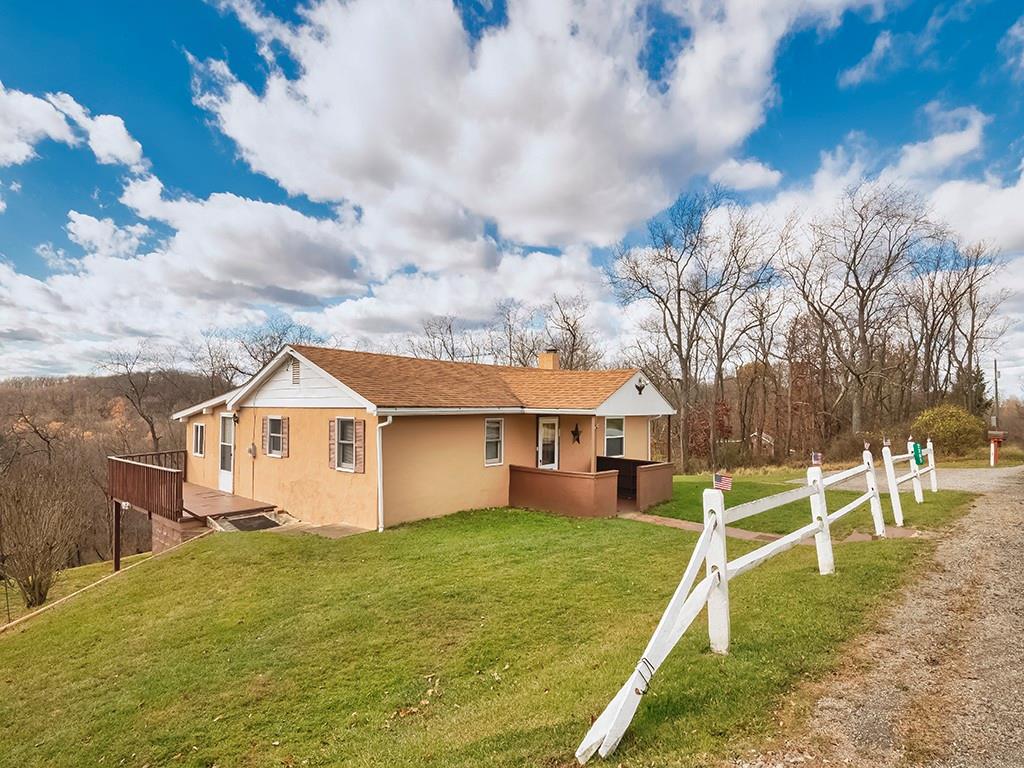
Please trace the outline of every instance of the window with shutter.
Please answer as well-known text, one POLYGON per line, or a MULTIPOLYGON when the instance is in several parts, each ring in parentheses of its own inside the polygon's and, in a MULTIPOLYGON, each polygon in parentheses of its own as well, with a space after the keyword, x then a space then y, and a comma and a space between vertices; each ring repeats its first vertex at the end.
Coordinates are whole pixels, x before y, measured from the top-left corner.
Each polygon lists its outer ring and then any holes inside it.
POLYGON ((336 421, 336 469, 350 471, 356 471, 356 420, 352 418, 340 417, 336 421))
POLYGON ((279 458, 283 456, 283 421, 282 417, 272 416, 266 418, 267 434, 267 455, 279 458))

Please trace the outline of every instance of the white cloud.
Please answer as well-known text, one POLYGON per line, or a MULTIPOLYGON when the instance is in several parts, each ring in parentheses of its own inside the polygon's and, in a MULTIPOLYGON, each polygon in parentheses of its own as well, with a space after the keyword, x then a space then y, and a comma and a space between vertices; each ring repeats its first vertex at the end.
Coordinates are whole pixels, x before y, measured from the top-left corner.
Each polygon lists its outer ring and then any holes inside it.
POLYGON ((360 259, 351 249, 350 226, 335 219, 309 217, 287 206, 256 201, 228 193, 216 193, 204 200, 164 197, 162 183, 153 175, 129 181, 120 200, 142 218, 162 222, 175 231, 164 247, 180 268, 205 284, 200 288, 204 293, 225 292, 225 296, 297 305, 315 304, 324 298, 363 291, 360 259))
POLYGON ((89 146, 99 163, 124 165, 141 172, 146 164, 143 157, 141 144, 129 134, 122 118, 114 115, 102 114, 94 117, 67 93, 47 94, 47 100, 86 133, 89 146))
POLYGON ((757 160, 738 160, 731 158, 719 166, 710 174, 710 179, 714 182, 735 190, 743 191, 776 187, 782 179, 782 173, 757 160))
POLYGON ((841 88, 853 87, 867 81, 879 79, 883 66, 893 53, 893 35, 889 30, 883 30, 876 38, 869 53, 854 66, 841 72, 838 77, 838 83, 841 88))
POLYGON ((835 25, 844 9, 877 5, 859 0, 786 0, 770 4, 667 2, 692 34, 668 68, 664 88, 656 88, 636 61, 646 41, 638 0, 582 4, 559 0, 515 0, 508 5, 508 23, 471 45, 453 4, 436 0, 366 0, 313 2, 298 25, 285 25, 256 11, 251 2, 226 2, 259 37, 267 54, 275 40, 299 66, 294 78, 272 65, 266 86, 257 93, 235 78, 224 62, 196 63, 196 96, 254 169, 279 181, 290 192, 329 202, 353 201, 368 212, 388 204, 395 189, 410 189, 463 216, 495 220, 503 237, 536 244, 609 243, 666 206, 691 175, 713 171, 761 122, 774 96, 773 67, 778 43, 800 25, 835 25))
POLYGON ((98 219, 92 216, 73 210, 68 213, 68 222, 66 229, 69 239, 82 247, 86 252, 123 258, 135 255, 138 251, 144 238, 150 234, 150 229, 144 224, 135 224, 123 227, 117 226, 111 218, 98 219))
POLYGON ((977 154, 981 147, 984 128, 992 119, 972 106, 945 110, 936 102, 932 102, 924 109, 936 134, 924 141, 906 145, 901 148, 898 163, 889 171, 896 177, 902 179, 922 179, 947 171, 956 164, 977 154))
POLYGON ((75 144, 75 138, 63 115, 45 100, 20 91, 6 89, 0 81, 0 167, 22 164, 36 156, 35 146, 46 138, 68 144, 75 144))
POLYGON ((1006 65, 1017 80, 1024 79, 1024 16, 1021 16, 1009 29, 1001 40, 999 45, 999 49, 1006 61, 1006 65))

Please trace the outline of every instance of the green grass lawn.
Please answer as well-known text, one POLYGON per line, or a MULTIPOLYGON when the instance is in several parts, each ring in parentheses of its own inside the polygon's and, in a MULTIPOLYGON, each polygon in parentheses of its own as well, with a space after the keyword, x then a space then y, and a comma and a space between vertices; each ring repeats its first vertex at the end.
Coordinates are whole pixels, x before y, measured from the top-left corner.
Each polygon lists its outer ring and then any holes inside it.
MULTIPOLYGON (((632 670, 681 574, 696 538, 688 532, 626 520, 579 520, 517 510, 483 510, 340 540, 260 533, 215 535, 141 565, 0 638, 0 766, 150 765, 229 766, 569 766, 580 738, 632 670)), ((704 754, 725 754, 742 739, 771 731, 780 698, 801 680, 820 675, 836 663, 841 645, 862 629, 933 547, 925 540, 836 544, 836 575, 818 576, 813 546, 793 549, 731 583, 733 649, 727 658, 709 654, 703 617, 694 624, 656 678, 611 765, 698 765, 704 754)), ((697 490, 685 479, 677 485, 678 504, 697 490)), ((730 539, 730 558, 755 546, 730 539)))
MULTIPOLYGON (((112 566, 110 562, 99 562, 79 567, 67 569, 61 573, 49 593, 47 602, 50 603, 76 591, 112 573, 112 566)), ((25 605, 17 586, 12 582, 8 584, 11 620, 14 620, 32 611, 24 606, 25 605)), ((0 625, 7 622, 7 605, 0 584, 0 625)), ((122 568, 149 556, 149 552, 122 557, 122 568)))
MULTIPOLYGON (((972 494, 946 490, 934 495, 928 488, 925 480, 924 504, 916 505, 912 492, 902 492, 900 496, 906 526, 926 530, 938 530, 950 522, 957 514, 962 505, 973 498, 972 494)), ((703 520, 702 494, 711 484, 711 475, 675 476, 673 500, 648 510, 649 513, 699 522, 703 520)), ((783 534, 794 530, 811 521, 809 501, 805 499, 740 521, 735 526, 754 531, 783 534)), ((795 488, 794 484, 774 473, 760 476, 735 476, 732 491, 725 493, 726 508, 795 488)), ((855 530, 873 534, 873 527, 869 507, 865 504, 832 524, 831 531, 834 540, 842 539, 855 530)), ((826 492, 828 510, 832 512, 857 498, 862 491, 831 490, 826 492)), ((884 478, 880 476, 883 516, 887 526, 894 525, 890 502, 884 478)))

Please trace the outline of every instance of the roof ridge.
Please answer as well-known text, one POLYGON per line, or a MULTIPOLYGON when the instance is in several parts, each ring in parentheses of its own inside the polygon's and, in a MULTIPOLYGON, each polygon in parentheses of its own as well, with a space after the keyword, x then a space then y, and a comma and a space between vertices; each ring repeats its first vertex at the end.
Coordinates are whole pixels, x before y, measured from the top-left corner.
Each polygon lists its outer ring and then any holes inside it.
POLYGON ((641 369, 635 368, 554 369, 548 369, 531 366, 510 366, 493 363, 487 363, 467 361, 457 361, 380 352, 360 350, 318 345, 302 344, 288 344, 290 348, 300 352, 304 349, 365 355, 398 360, 409 360, 455 366, 464 366, 482 368, 493 370, 507 370, 532 372, 584 374, 589 373, 636 372, 641 369))

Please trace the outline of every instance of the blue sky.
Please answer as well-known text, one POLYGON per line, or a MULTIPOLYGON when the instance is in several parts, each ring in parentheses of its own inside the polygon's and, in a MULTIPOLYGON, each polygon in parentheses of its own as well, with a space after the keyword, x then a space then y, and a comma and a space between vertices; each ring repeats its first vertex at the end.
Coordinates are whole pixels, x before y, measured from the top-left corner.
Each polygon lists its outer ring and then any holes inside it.
POLYGON ((631 238, 679 192, 715 179, 769 213, 815 203, 854 178, 900 173, 970 240, 984 235, 1012 259, 1024 249, 1024 224, 1006 221, 1024 194, 1018 187, 1023 135, 1024 23, 1019 40, 1012 32, 1024 8, 1009 0, 934 3, 849 0, 779 0, 752 14, 735 2, 709 3, 703 16, 686 2, 645 3, 468 2, 368 0, 297 7, 285 2, 105 2, 102 15, 87 3, 7 1, 0 8, 0 81, 7 92, 40 101, 33 118, 8 107, 7 126, 20 125, 31 151, 3 159, 4 103, 0 97, 0 311, 1 375, 86 369, 104 349, 137 335, 181 341, 208 327, 258 320, 265 311, 286 311, 328 333, 358 344, 412 331, 430 312, 452 312, 480 322, 501 294, 527 300, 551 289, 587 285, 595 302, 607 301, 597 269, 615 242, 631 238), (67 104, 124 121, 104 162, 89 145, 91 122, 75 122, 67 104), (62 139, 33 127, 47 107, 70 126, 62 139), (909 146, 935 141, 918 152, 935 161, 902 161, 909 146), (58 92, 71 98, 49 108, 58 92))

